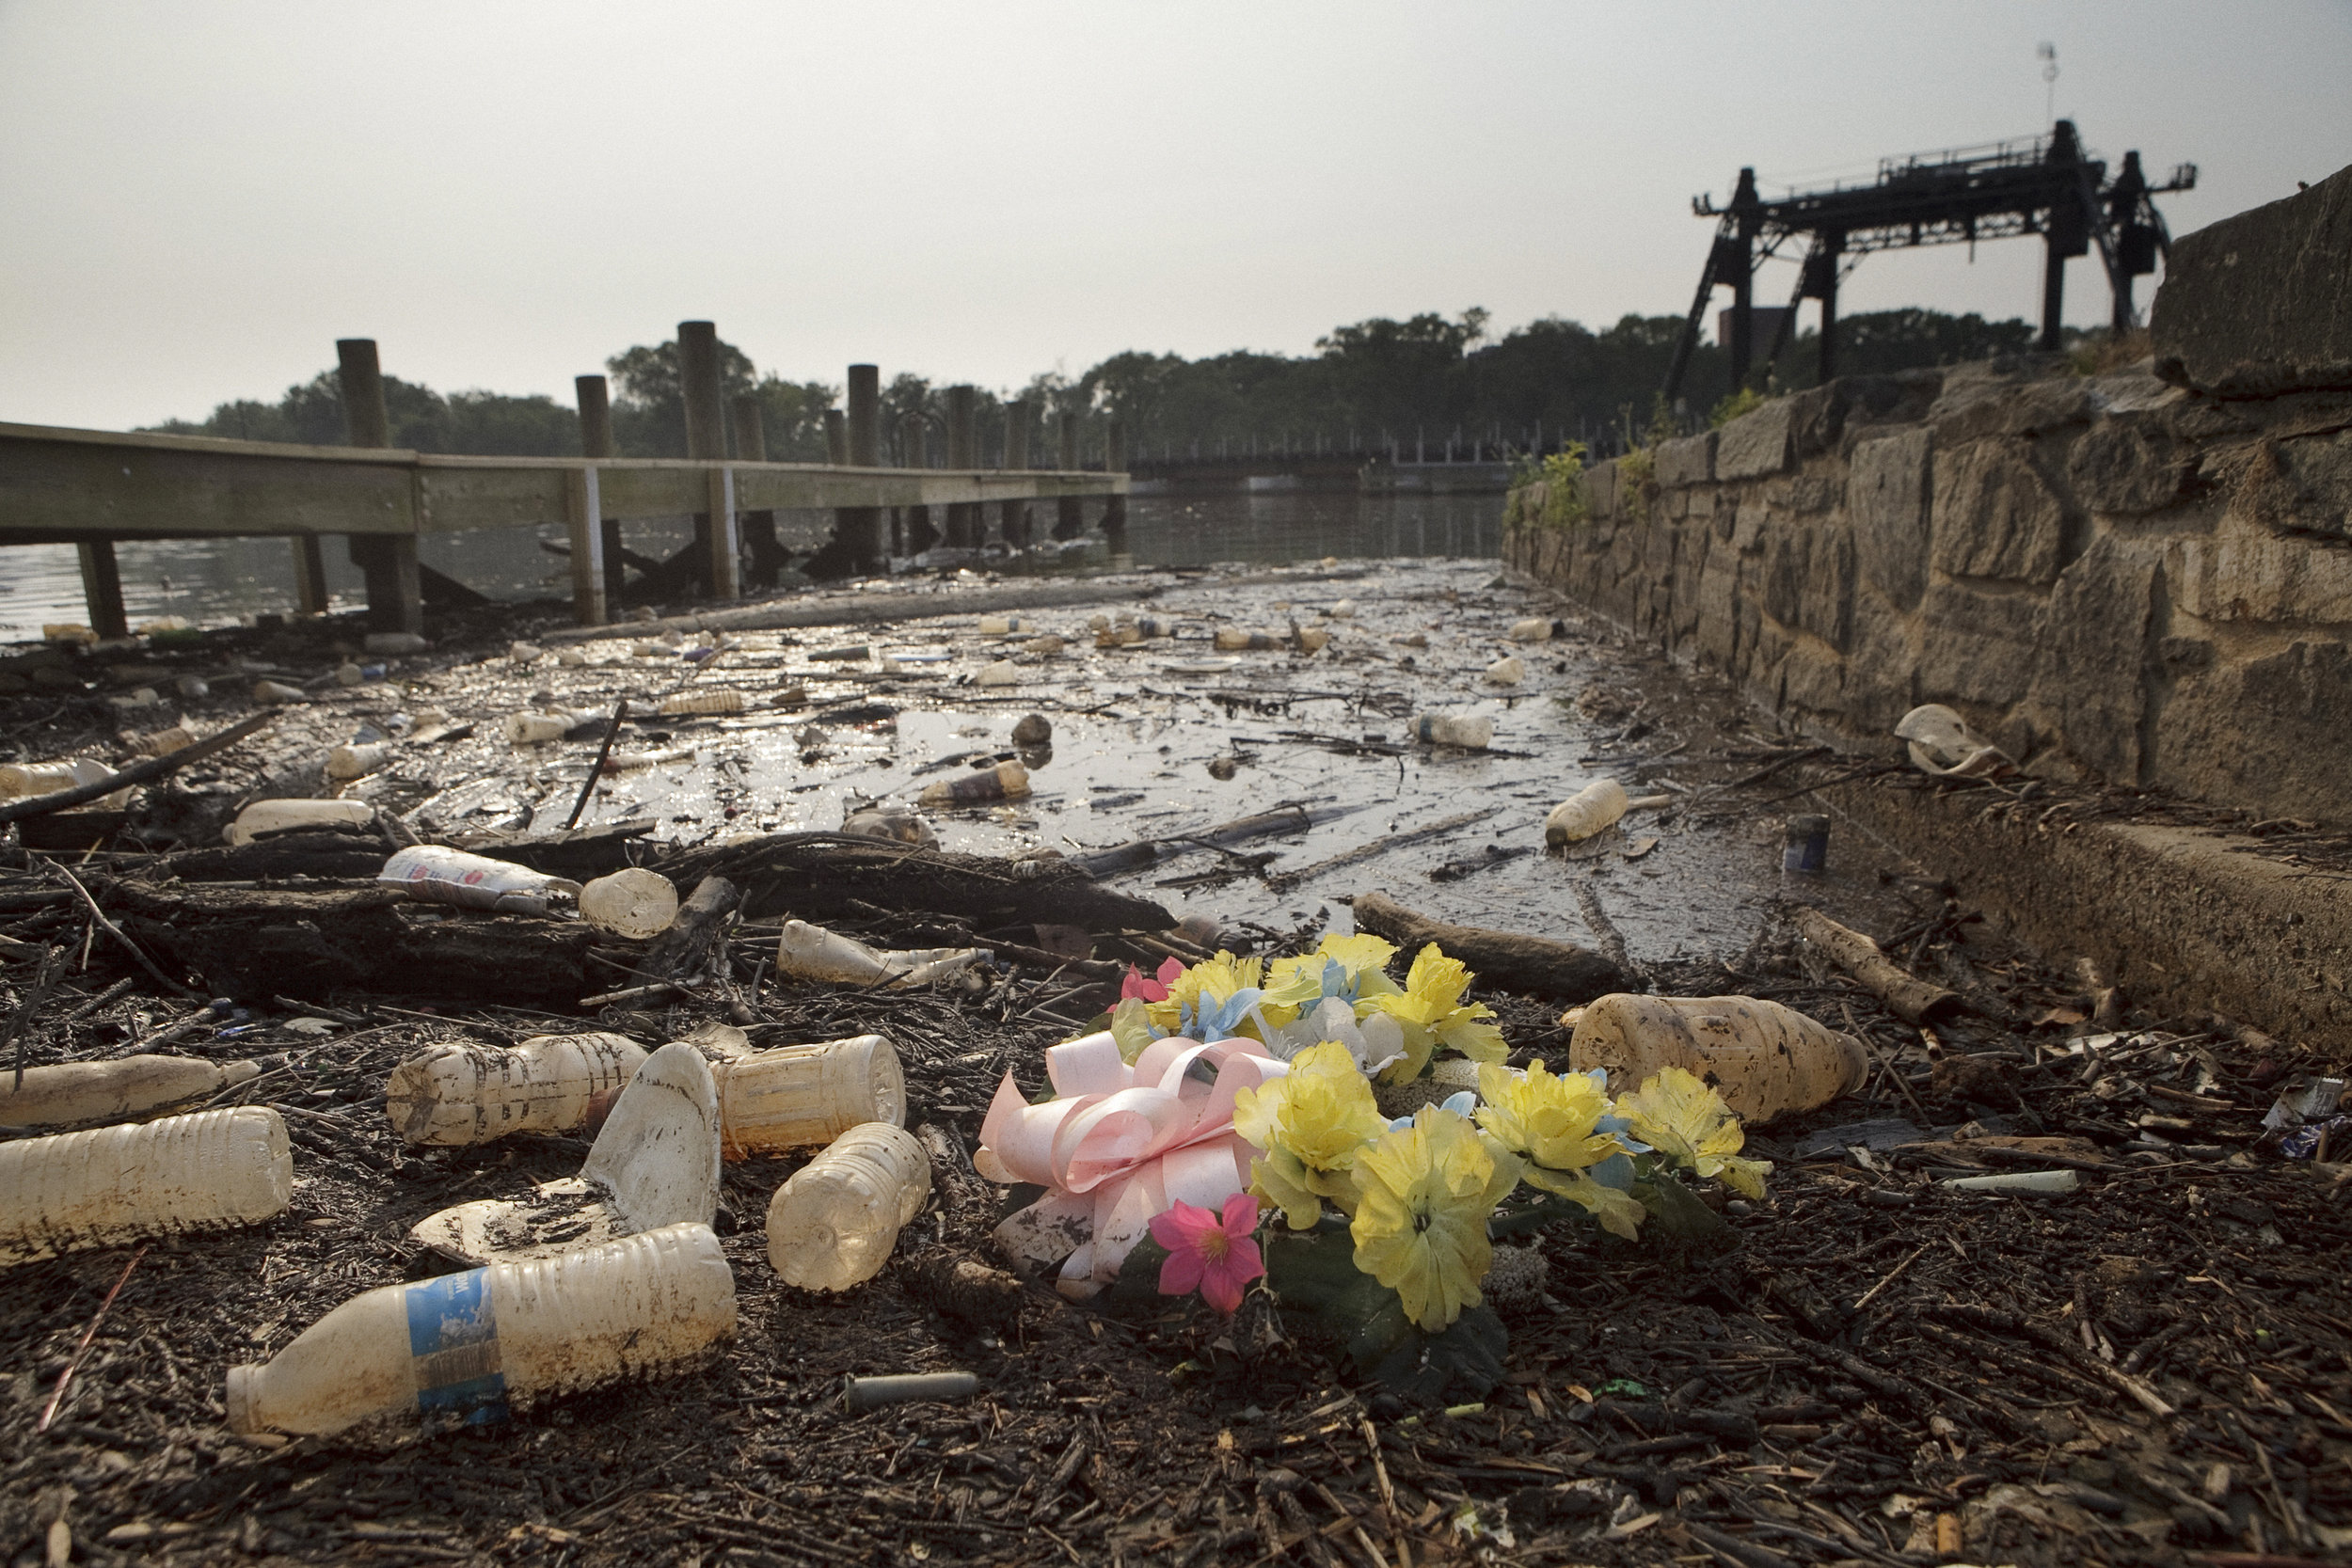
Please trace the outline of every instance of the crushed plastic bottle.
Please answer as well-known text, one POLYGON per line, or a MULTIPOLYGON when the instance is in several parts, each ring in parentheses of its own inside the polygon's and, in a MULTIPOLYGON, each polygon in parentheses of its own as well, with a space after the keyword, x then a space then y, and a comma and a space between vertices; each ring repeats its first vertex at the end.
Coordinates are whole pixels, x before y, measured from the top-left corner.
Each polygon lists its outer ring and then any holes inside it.
POLYGON ((242 847, 265 834, 307 829, 364 828, 374 822, 374 807, 361 800, 264 800, 248 804, 224 831, 224 840, 231 846, 242 847))
POLYGON ((951 780, 937 782, 926 786, 917 799, 920 805, 930 807, 966 806, 1029 796, 1031 787, 1026 767, 1017 761, 999 764, 991 768, 977 769, 951 780))
POLYGON ((578 896, 580 917, 596 929, 629 940, 648 940, 669 927, 680 904, 675 884, 659 873, 640 867, 628 867, 586 883, 578 896))
POLYGON ((393 1067, 386 1084, 386 1113, 395 1132, 408 1144, 449 1147, 479 1145, 519 1132, 562 1133, 579 1131, 612 1101, 648 1057, 645 1049, 623 1036, 601 1032, 530 1037, 508 1049, 453 1042, 433 1046, 393 1067))
POLYGON ((507 716, 501 722, 501 735, 512 745, 543 744, 562 739, 573 730, 609 722, 610 713, 598 710, 524 711, 507 716))
POLYGON ((785 921, 779 945, 777 966, 780 973, 805 979, 863 986, 888 985, 892 990, 917 987, 957 974, 987 957, 985 951, 973 948, 879 950, 818 926, 794 919, 785 921))
POLYGON ((1414 717, 1407 731, 1412 739, 1427 744, 1451 746, 1468 750, 1486 750, 1490 746, 1493 736, 1493 720, 1486 715, 1454 716, 1438 714, 1424 714, 1414 717))
POLYGON ((1666 1067, 1681 1068, 1716 1086, 1734 1114, 1752 1123, 1762 1124, 1785 1113, 1821 1106, 1861 1086, 1869 1062, 1860 1042, 1779 1003, 1745 997, 1680 998, 1613 993, 1583 1006, 1572 1029, 1569 1062, 1577 1071, 1604 1068, 1624 1086, 1634 1086, 1666 1067))
POLYGON ((361 777, 382 767, 391 754, 391 747, 383 743, 338 745, 329 751, 324 765, 324 774, 329 780, 344 782, 361 777))
POLYGON ((536 872, 520 865, 438 846, 421 846, 402 849, 389 859, 376 876, 379 883, 400 886, 411 898, 504 913, 546 915, 562 900, 576 897, 582 889, 580 883, 536 872))
POLYGON ((125 1122, 213 1096, 259 1075, 259 1065, 251 1061, 215 1063, 201 1058, 142 1054, 100 1061, 55 1064, 25 1069, 19 1085, 16 1074, 0 1069, 0 1128, 64 1127, 125 1122))
POLYGON ((851 813, 845 820, 841 832, 849 835, 930 847, 937 846, 936 835, 928 821, 914 812, 902 808, 874 807, 851 813))
POLYGON ((866 1035, 839 1040, 760 1051, 719 1061, 711 1067, 719 1100, 721 1147, 723 1158, 734 1162, 753 1155, 825 1145, 852 1128, 870 1123, 903 1126, 906 1102, 903 1069, 894 1048, 880 1035, 866 1035))
POLYGON ((1524 681, 1526 673, 1525 663, 1517 656, 1506 656, 1494 661, 1483 673, 1482 679, 1486 683, 1503 686, 1518 686, 1524 681))
POLYGON ((269 679, 257 679, 251 684, 250 694, 254 702, 273 705, 282 705, 307 704, 311 700, 307 692, 297 688, 269 679))
POLYGON ((261 1223, 283 1212, 291 1200, 293 1171, 287 1131, 278 1112, 265 1107, 236 1107, 0 1144, 0 1266, 139 1239, 261 1223))
POLYGON ((1619 820, 1629 808, 1629 799, 1621 784, 1613 778, 1597 779, 1550 810, 1544 820, 1545 844, 1555 847, 1590 838, 1619 820))
POLYGON ((368 1291, 334 1308, 265 1364, 231 1367, 226 1382, 227 1420, 232 1432, 325 1435, 379 1422, 389 1428, 498 1422, 542 1398, 579 1392, 628 1379, 691 1370, 734 1336, 737 1321, 735 1283, 717 1238, 707 1225, 673 1225, 618 1241, 368 1291))
POLYGON ((716 687, 673 693, 661 699, 657 708, 658 715, 672 717, 719 716, 743 713, 746 707, 744 693, 739 689, 716 687))
POLYGON ((1509 640, 1518 642, 1538 642, 1549 641, 1554 634, 1554 623, 1549 619, 1537 617, 1523 619, 1514 623, 1508 633, 1509 640))
POLYGON ((845 1291, 874 1276, 886 1262, 901 1227, 919 1213, 930 1194, 931 1171, 921 1144, 899 1127, 870 1122, 847 1131, 776 1190, 767 1219, 770 1261, 787 1283, 806 1290, 845 1291))

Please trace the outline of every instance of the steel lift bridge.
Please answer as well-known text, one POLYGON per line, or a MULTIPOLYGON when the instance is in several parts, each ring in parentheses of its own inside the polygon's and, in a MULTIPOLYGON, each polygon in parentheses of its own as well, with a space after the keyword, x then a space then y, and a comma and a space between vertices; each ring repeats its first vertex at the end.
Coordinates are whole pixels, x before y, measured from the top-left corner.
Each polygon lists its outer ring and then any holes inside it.
POLYGON ((2040 348, 2058 347, 2065 262, 2097 245, 2112 288, 2114 328, 2134 326, 2133 279, 2154 272, 2158 255, 2169 251, 2169 234, 2151 198, 2194 188, 2196 165, 2181 164, 2162 185, 2149 184, 2134 150, 2110 179, 2106 163, 2087 156, 2074 122, 2060 119, 2047 135, 1967 149, 1881 159, 1874 182, 1760 198, 1753 168, 1741 168, 1729 206, 1718 209, 1708 196, 1693 198, 1694 214, 1717 219, 1716 234, 1663 389, 1670 402, 1678 393, 1713 292, 1723 285, 1733 289, 1729 346, 1733 387, 1749 386, 1754 364, 1753 283, 1756 264, 1801 240, 1807 242, 1795 291, 1763 362, 1772 364, 1786 345, 1799 304, 1807 297, 1820 301, 1820 376, 1825 382, 1835 373, 1836 297, 1839 281, 1868 251, 2040 234, 2046 247, 2040 348))

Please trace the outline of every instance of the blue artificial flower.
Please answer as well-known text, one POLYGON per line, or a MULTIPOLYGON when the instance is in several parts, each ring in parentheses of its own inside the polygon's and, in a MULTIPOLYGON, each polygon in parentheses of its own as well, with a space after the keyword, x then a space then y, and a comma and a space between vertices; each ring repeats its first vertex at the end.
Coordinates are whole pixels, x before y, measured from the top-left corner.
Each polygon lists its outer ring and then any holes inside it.
MULTIPOLYGON (((1440 1101, 1441 1108, 1468 1118, 1471 1117, 1477 1101, 1476 1091, 1464 1089, 1440 1101)), ((1409 1115, 1390 1120, 1389 1131, 1401 1132, 1410 1129, 1415 1117, 1409 1115)))
POLYGON ((1225 998, 1212 1002, 1204 995, 1200 999, 1203 1005, 1197 1009, 1190 1004, 1180 1004, 1180 1023, 1184 1024, 1184 1037, 1205 1043, 1233 1037, 1240 1024, 1259 1004, 1263 994, 1262 988, 1245 988, 1225 998))

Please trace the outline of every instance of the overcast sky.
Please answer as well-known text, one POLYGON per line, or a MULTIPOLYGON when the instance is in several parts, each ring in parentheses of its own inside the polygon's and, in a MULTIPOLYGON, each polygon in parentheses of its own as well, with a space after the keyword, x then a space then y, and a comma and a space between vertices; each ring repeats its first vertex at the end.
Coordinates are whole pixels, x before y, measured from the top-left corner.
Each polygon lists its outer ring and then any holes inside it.
MULTIPOLYGON (((2345 1, 1688 5, 1283 3, 691 5, 0 1, 0 420, 119 429, 279 390, 332 363, 336 337, 375 336, 388 372, 437 387, 570 395, 571 376, 704 316, 766 370, 836 382, 850 360, 1000 388, 1121 350, 1307 352, 1336 323, 1485 306, 1497 332, 1551 313, 1589 323, 1686 309, 1708 236, 1688 203, 1752 163, 1769 183, 1869 171, 1878 156, 2029 135, 2047 125, 2039 42, 2057 45, 2056 104, 2105 155, 2137 147, 2153 172, 2193 159, 2200 186, 2163 204, 2179 234, 2352 164, 2352 8, 2345 1)), ((1870 257, 1848 286, 1849 311, 1918 303, 2006 317, 2038 312, 2039 245, 2015 242, 1870 257)), ((2095 261, 2070 269, 2070 320, 2103 323, 2107 309, 2095 261)), ((1786 297, 1788 277, 1772 270, 1758 297, 1786 297)))

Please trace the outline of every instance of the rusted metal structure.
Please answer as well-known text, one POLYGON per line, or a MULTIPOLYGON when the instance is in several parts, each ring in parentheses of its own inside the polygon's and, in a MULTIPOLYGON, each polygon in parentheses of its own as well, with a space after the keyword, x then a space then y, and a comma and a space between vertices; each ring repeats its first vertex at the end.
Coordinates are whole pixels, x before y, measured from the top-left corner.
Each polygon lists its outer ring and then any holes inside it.
POLYGON ((2134 150, 2116 170, 2088 154, 2072 120, 2059 119, 2046 136, 1882 160, 1870 183, 1799 192, 1770 201, 1759 197, 1754 168, 1742 168, 1728 206, 1718 208, 1707 195, 1692 198, 1694 214, 1716 219, 1716 232, 1664 388, 1670 400, 1678 392, 1715 289, 1733 290, 1728 349, 1734 388, 1748 386, 1755 367, 1753 283, 1757 263, 1802 241, 1805 244, 1796 289, 1763 361, 1770 365, 1785 345, 1798 305, 1807 297, 1820 301, 1820 377, 1835 374, 1836 301, 1839 283, 1864 254, 1879 250, 2040 234, 2046 248, 2040 347, 2058 347, 2065 262, 2097 245, 2113 292, 2112 324, 2121 331, 2134 325, 2133 280, 2153 272, 2170 237, 2153 197, 2194 188, 2196 166, 2179 164, 2163 184, 2150 184, 2134 150))

